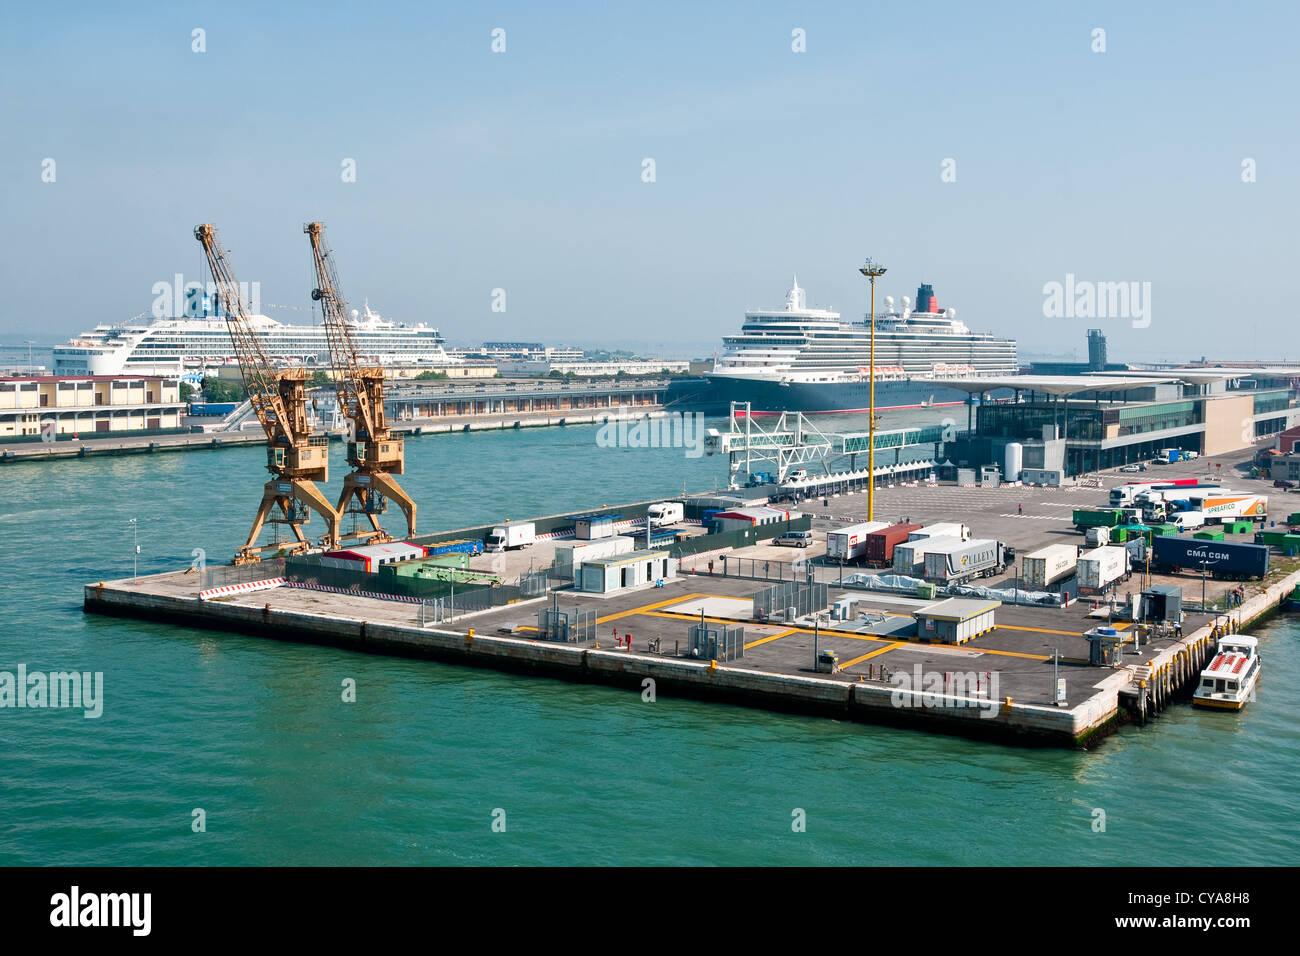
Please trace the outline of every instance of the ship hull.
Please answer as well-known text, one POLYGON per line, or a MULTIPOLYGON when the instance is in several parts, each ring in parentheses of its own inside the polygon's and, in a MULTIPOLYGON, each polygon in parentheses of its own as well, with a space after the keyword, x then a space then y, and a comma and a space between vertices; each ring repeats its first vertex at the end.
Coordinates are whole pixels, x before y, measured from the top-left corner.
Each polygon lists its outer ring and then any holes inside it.
MULTIPOLYGON (((784 383, 772 380, 742 378, 718 375, 708 376, 716 400, 723 404, 734 402, 750 402, 754 416, 787 412, 826 413, 867 413, 871 406, 869 382, 784 383)), ((892 380, 875 383, 875 406, 878 411, 964 404, 968 396, 967 391, 936 385, 920 380, 892 380)))

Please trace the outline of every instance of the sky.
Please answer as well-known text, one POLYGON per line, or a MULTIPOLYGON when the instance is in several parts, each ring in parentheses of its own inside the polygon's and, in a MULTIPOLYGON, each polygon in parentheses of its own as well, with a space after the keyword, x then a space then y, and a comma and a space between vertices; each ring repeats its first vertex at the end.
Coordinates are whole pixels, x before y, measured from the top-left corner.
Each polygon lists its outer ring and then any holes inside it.
POLYGON ((887 265, 877 296, 913 296, 923 281, 970 326, 1018 339, 1022 354, 1086 354, 1086 328, 1105 331, 1112 360, 1300 359, 1292 302, 1300 170, 1295 95, 1300 86, 1300 9, 1295 4, 953 3, 518 4, 142 3, 11 7, 0 42, 0 341, 53 344, 94 325, 151 311, 157 282, 207 280, 193 225, 214 222, 241 282, 257 282, 264 312, 282 321, 311 321, 312 268, 304 221, 325 221, 346 298, 395 320, 436 324, 453 345, 507 339, 618 348, 682 357, 711 355, 748 309, 780 307, 795 273, 811 304, 861 318, 870 292, 858 269, 867 255, 887 265), (1112 289, 1107 310, 1083 291, 1089 283, 1126 283, 1127 309, 1112 289), (1068 285, 1072 309, 1051 307, 1051 283, 1068 285))

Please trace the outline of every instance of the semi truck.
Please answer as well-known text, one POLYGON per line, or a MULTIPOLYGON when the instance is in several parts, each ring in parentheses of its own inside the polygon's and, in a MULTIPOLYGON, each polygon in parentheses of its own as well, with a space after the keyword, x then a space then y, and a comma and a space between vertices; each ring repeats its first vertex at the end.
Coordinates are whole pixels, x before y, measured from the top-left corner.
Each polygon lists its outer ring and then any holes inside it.
POLYGON ((893 549, 893 568, 896 573, 912 576, 923 575, 925 566, 924 560, 927 552, 936 548, 942 548, 946 546, 961 543, 963 539, 955 536, 943 536, 899 543, 893 549))
POLYGON ((960 584, 973 579, 992 576, 1002 572, 1006 569, 1005 547, 1002 542, 991 539, 971 539, 938 545, 933 543, 927 548, 924 558, 924 576, 927 580, 952 584, 960 584))
POLYGON ((1207 489, 1220 487, 1219 481, 1212 479, 1188 478, 1190 479, 1173 479, 1161 481, 1133 482, 1111 488, 1109 494, 1109 504, 1114 508, 1132 503, 1137 495, 1152 490, 1164 490, 1176 488, 1193 489, 1207 489))
POLYGON ((531 546, 535 541, 535 524, 531 522, 510 522, 494 527, 485 541, 485 550, 489 552, 498 552, 531 546))
POLYGON ((908 523, 900 523, 867 534, 864 540, 863 562, 868 564, 878 566, 887 566, 892 563, 895 547, 900 544, 907 542, 911 532, 920 529, 920 525, 908 523))
POLYGON ((1022 560, 1022 575, 1026 586, 1043 589, 1074 574, 1078 560, 1078 551, 1076 545, 1066 544, 1059 544, 1045 547, 1024 556, 1022 560))
POLYGON ((889 522, 872 521, 852 525, 827 532, 827 556, 828 561, 848 563, 860 560, 865 556, 866 537, 872 533, 889 527, 889 522))
POLYGON ((1118 581, 1127 579, 1131 572, 1131 555, 1127 547, 1107 545, 1090 550, 1079 556, 1077 577, 1081 592, 1101 592, 1118 581))
POLYGON ((684 505, 680 502, 664 502, 650 505, 647 510, 647 514, 652 527, 662 527, 678 523, 684 519, 684 505))
POLYGON ((1124 520, 1123 512, 1118 508, 1087 508, 1073 510, 1072 519, 1076 529, 1080 533, 1084 533, 1089 527, 1102 527, 1111 528, 1119 526, 1124 520))
POLYGON ((1161 573, 1172 573, 1183 570, 1199 573, 1203 569, 1219 580, 1244 580, 1248 578, 1263 578, 1269 567, 1269 547, 1262 544, 1232 543, 1175 537, 1155 537, 1152 543, 1151 567, 1161 573))

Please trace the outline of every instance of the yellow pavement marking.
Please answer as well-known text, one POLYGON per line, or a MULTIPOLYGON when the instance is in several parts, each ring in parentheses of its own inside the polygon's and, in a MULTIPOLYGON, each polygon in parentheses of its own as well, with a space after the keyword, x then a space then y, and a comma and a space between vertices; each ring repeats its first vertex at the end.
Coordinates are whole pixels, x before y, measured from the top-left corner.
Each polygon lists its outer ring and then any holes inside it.
POLYGON ((535 631, 539 629, 534 626, 522 625, 524 626, 517 626, 514 630, 525 631, 523 630, 531 631, 535 631))
POLYGON ((1071 636, 1083 636, 1083 632, 1078 632, 1021 626, 1017 626, 1001 624, 997 624, 996 628, 1000 630, 1013 630, 1071 636))
POLYGON ((883 647, 879 648, 845 663, 839 666, 842 671, 861 663, 869 659, 900 647, 904 646, 904 642, 896 642, 883 647))
POLYGON ((790 629, 771 635, 762 638, 744 645, 744 649, 748 650, 753 648, 776 640, 798 631, 798 628, 790 628, 790 629))
POLYGON ((680 596, 603 617, 597 619, 597 625, 606 623, 626 617, 644 613, 662 607, 701 597, 706 597, 706 595, 696 593, 684 596, 680 596))

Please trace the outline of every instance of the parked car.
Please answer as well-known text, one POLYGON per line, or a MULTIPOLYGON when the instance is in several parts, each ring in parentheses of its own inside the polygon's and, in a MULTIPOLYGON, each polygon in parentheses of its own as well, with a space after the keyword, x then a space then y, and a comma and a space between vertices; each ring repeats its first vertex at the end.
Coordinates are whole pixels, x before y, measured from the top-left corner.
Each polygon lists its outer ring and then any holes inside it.
POLYGON ((1123 466, 1119 470, 1122 472, 1131 473, 1135 473, 1143 470, 1142 467, 1137 464, 1131 464, 1123 466))
POLYGON ((1296 482, 1291 480, 1279 479, 1275 479, 1273 483, 1273 487, 1277 488, 1290 489, 1296 487, 1296 482))
POLYGON ((781 546, 807 548, 813 541, 813 531, 789 531, 779 536, 774 540, 774 544, 781 546))

